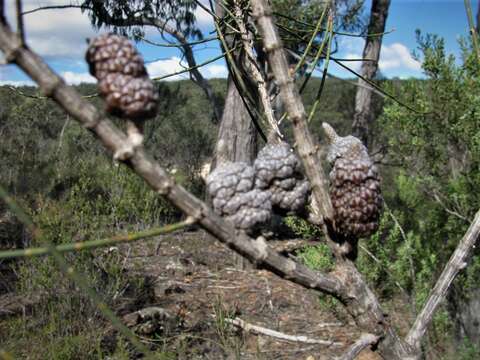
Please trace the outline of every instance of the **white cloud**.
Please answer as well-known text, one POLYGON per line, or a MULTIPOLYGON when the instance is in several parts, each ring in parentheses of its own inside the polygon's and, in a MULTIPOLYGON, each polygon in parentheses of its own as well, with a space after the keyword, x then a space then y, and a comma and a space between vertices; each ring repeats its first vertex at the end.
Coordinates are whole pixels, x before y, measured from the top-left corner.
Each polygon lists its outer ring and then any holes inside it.
POLYGON ((228 74, 228 71, 225 65, 212 64, 205 67, 201 69, 202 75, 206 77, 207 78, 226 78, 228 74))
POLYGON ((77 85, 81 83, 95 83, 96 81, 97 80, 88 73, 77 73, 69 71, 66 71, 61 74, 64 79, 68 84, 73 85, 77 85))
MULTIPOLYGON (((83 55, 87 47, 86 38, 91 37, 95 34, 87 15, 81 13, 80 9, 49 9, 51 10, 38 11, 24 16, 25 30, 27 42, 30 46, 42 56, 46 56, 53 57, 58 56, 72 58, 78 57, 83 55)), ((65 2, 49 0, 25 0, 23 8, 24 11, 35 9, 42 6, 61 5, 65 5, 65 2)), ((7 13, 11 24, 15 27, 14 2, 11 0, 7 6, 7 13)))
MULTIPOLYGON (((360 70, 362 62, 360 61, 351 61, 347 62, 344 63, 347 63, 348 67, 356 71, 360 70)), ((361 59, 361 54, 349 53, 348 53, 342 58, 349 59, 361 59)))
MULTIPOLYGON (((421 68, 421 63, 414 59, 411 54, 409 49, 402 43, 397 42, 389 45, 382 45, 379 63, 379 68, 385 76, 401 76, 402 72, 411 76, 418 72, 420 76, 421 68)), ((364 42, 363 40, 351 40, 347 41, 342 41, 339 47, 344 55, 337 56, 347 59, 358 59, 362 58, 364 42)), ((360 70, 361 62, 343 62, 350 68, 356 71, 360 70)))
MULTIPOLYGON (((147 69, 148 73, 151 78, 155 78, 160 77, 182 71, 189 67, 186 62, 183 61, 178 57, 175 56, 169 59, 159 60, 146 64, 147 69)), ((207 78, 217 78, 226 77, 228 73, 227 68, 223 65, 216 64, 212 64, 200 68, 201 74, 207 78)), ((172 81, 189 78, 189 72, 184 73, 180 74, 169 77, 164 80, 168 81, 172 81)))
MULTIPOLYGON (((164 60, 159 60, 146 64, 147 69, 149 76, 153 78, 160 77, 180 71, 184 70, 188 66, 178 57, 174 57, 164 60)), ((188 77, 188 72, 183 74, 175 75, 167 78, 164 80, 170 81, 179 80, 188 77)))
POLYGON ((27 86, 37 86, 37 84, 30 80, 23 80, 19 81, 9 80, 0 80, 0 86, 8 85, 16 87, 27 86))
MULTIPOLYGON (((195 17, 197 22, 198 27, 209 27, 207 26, 213 27, 213 17, 206 11, 201 7, 197 6, 195 13, 195 17)), ((201 0, 200 2, 208 9, 210 8, 209 2, 206 0, 201 0)))
POLYGON ((381 54, 380 58, 379 65, 381 71, 386 71, 394 69, 403 68, 410 70, 421 71, 421 63, 414 59, 406 46, 400 43, 392 43, 394 44, 382 46, 381 54))

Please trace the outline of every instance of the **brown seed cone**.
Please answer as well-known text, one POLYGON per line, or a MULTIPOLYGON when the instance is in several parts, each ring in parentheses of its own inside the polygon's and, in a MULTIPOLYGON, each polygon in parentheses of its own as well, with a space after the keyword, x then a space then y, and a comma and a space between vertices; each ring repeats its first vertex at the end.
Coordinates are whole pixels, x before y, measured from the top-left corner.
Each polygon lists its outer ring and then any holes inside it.
POLYGON ((158 94, 154 86, 148 77, 134 77, 126 75, 112 73, 108 75, 99 82, 99 91, 106 101, 107 107, 107 111, 118 116, 134 120, 139 120, 154 117, 157 109, 158 94))
POLYGON ((330 195, 334 212, 335 224, 338 232, 348 238, 357 238, 371 236, 378 228, 380 215, 382 207, 382 200, 380 186, 380 178, 377 170, 370 158, 366 148, 359 139, 352 136, 342 137, 338 136, 330 125, 324 123, 324 128, 330 144, 327 159, 333 166, 330 175, 330 195))
POLYGON ((89 65, 89 70, 92 75, 101 80, 111 73, 115 73, 137 77, 146 76, 146 71, 143 60, 139 53, 129 40, 121 36, 109 33, 101 35, 90 42, 86 55, 86 60, 89 65))
POLYGON ((135 48, 128 39, 114 34, 104 34, 91 41, 86 55, 86 59, 89 65, 90 73, 99 80, 99 93, 106 99, 107 111, 115 115, 133 120, 141 120, 156 116, 158 94, 154 86, 148 77, 142 58, 135 48))
POLYGON ((330 193, 335 215, 335 222, 338 231, 346 236, 365 237, 371 235, 378 229, 380 213, 382 206, 380 187, 380 180, 375 166, 368 160, 352 159, 338 159, 335 163, 333 169, 330 174, 331 185, 331 189, 330 193))

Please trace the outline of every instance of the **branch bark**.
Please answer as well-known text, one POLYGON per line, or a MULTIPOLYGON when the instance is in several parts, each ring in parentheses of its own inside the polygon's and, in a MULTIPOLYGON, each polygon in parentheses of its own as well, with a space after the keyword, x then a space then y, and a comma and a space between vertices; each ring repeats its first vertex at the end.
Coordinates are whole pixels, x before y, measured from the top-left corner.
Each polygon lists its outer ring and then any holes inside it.
POLYGON ((336 359, 339 360, 353 360, 359 355, 362 350, 366 348, 366 347, 376 343, 379 339, 378 337, 372 334, 362 334, 360 338, 353 344, 351 346, 347 352, 346 352, 341 356, 336 359))
POLYGON ((298 342, 310 344, 316 344, 328 346, 343 346, 343 343, 326 340, 315 339, 300 335, 290 335, 283 333, 270 329, 248 323, 238 317, 234 319, 225 319, 226 322, 241 328, 245 331, 268 336, 287 341, 298 342))
POLYGON ((433 316, 438 307, 445 299, 449 289, 453 281, 460 271, 466 267, 467 261, 472 253, 480 233, 480 211, 478 211, 472 223, 451 257, 430 294, 422 310, 415 321, 406 338, 406 342, 419 351, 420 351, 420 341, 433 318, 433 316))

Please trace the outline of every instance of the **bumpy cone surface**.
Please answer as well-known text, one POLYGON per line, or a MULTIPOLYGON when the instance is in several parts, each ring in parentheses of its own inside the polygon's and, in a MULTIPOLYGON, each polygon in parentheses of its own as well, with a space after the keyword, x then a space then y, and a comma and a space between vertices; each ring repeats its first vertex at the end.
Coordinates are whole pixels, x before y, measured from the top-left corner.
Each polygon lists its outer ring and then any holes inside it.
POLYGON ((260 189, 268 189, 272 194, 271 202, 276 210, 297 212, 302 210, 305 206, 310 191, 310 187, 309 183, 301 172, 300 161, 287 143, 283 142, 279 144, 271 144, 264 147, 259 153, 254 165, 256 176, 256 187, 260 189))
POLYGON ((133 77, 140 77, 146 75, 146 71, 142 57, 140 55, 132 44, 127 38, 117 35, 108 33, 98 36, 90 42, 86 55, 86 59, 89 65, 89 69, 91 74, 100 80, 110 73, 114 73, 132 76, 133 77))
POLYGON ((236 228, 246 230, 252 229, 257 225, 267 222, 271 216, 271 204, 270 199, 271 195, 269 192, 254 188, 254 181, 255 175, 253 167, 241 162, 233 163, 229 161, 218 166, 206 179, 207 189, 213 200, 213 207, 215 212, 233 222, 236 228))
POLYGON ((89 67, 90 73, 98 79, 100 93, 106 100, 108 111, 118 116, 135 120, 155 117, 158 98, 158 93, 148 77, 142 58, 133 45, 126 38, 113 34, 104 34, 91 41, 86 56, 89 67))
POLYGON ((324 128, 330 143, 327 159, 333 166, 330 176, 330 195, 335 215, 335 223, 338 231, 346 236, 365 237, 374 233, 378 228, 382 203, 379 174, 375 166, 372 162, 365 147, 360 140, 353 136, 339 137, 329 125, 324 123, 324 128))

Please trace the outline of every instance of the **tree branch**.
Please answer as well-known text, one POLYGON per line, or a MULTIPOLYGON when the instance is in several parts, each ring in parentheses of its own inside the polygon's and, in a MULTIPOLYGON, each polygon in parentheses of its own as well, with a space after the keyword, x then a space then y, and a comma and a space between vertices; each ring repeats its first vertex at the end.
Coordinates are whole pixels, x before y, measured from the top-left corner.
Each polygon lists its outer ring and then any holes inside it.
POLYGON ((306 124, 306 114, 300 97, 291 77, 288 72, 288 66, 282 45, 275 26, 271 17, 271 10, 265 0, 251 0, 253 14, 263 39, 263 43, 267 53, 269 62, 280 90, 280 95, 293 125, 293 131, 299 155, 302 159, 306 174, 312 185, 313 194, 318 206, 320 215, 324 222, 323 229, 328 243, 336 255, 337 261, 335 273, 341 274, 341 281, 348 290, 351 298, 345 303, 348 311, 352 315, 359 326, 367 332, 380 336, 385 336, 380 349, 384 357, 391 359, 401 359, 407 357, 412 350, 398 336, 394 330, 387 322, 378 300, 352 262, 339 255, 330 237, 329 225, 333 224, 333 211, 327 189, 327 182, 321 166, 318 154, 318 148, 314 143, 306 124))
POLYGON ((435 312, 440 304, 445 298, 449 289, 451 284, 460 271, 466 267, 468 259, 474 249, 480 233, 480 211, 478 211, 474 219, 466 233, 458 245, 444 269, 431 292, 422 310, 415 321, 406 338, 406 342, 418 350, 420 350, 420 341, 433 318, 435 312))
POLYGON ((245 53, 244 60, 244 67, 251 79, 257 85, 257 90, 263 109, 265 116, 270 127, 268 137, 271 141, 284 138, 278 126, 277 121, 274 116, 274 112, 270 97, 268 93, 266 81, 259 69, 259 65, 253 52, 253 40, 251 34, 247 29, 245 22, 243 20, 244 12, 237 0, 233 3, 235 15, 235 20, 241 33, 241 39, 245 53))
POLYGON ((225 319, 225 323, 226 322, 241 328, 245 331, 268 336, 287 341, 298 342, 310 344, 316 344, 330 346, 343 346, 343 343, 326 340, 315 339, 304 336, 298 335, 290 335, 283 333, 270 329, 248 323, 238 317, 234 319, 225 319))
POLYGON ((252 0, 251 2, 254 17, 258 25, 268 57, 269 62, 280 90, 280 95, 289 116, 292 122, 298 153, 303 162, 306 173, 311 183, 314 196, 320 208, 321 215, 324 222, 331 223, 333 218, 333 210, 329 196, 327 191, 328 183, 323 172, 318 154, 318 148, 314 143, 313 139, 306 125, 306 115, 304 107, 293 80, 288 71, 288 63, 278 34, 271 18, 271 11, 263 1, 259 0, 252 0))
POLYGON ((353 344, 351 346, 348 351, 341 356, 336 359, 339 360, 353 360, 359 355, 362 350, 366 348, 366 347, 376 343, 379 339, 378 337, 372 334, 362 334, 360 338, 353 344))

